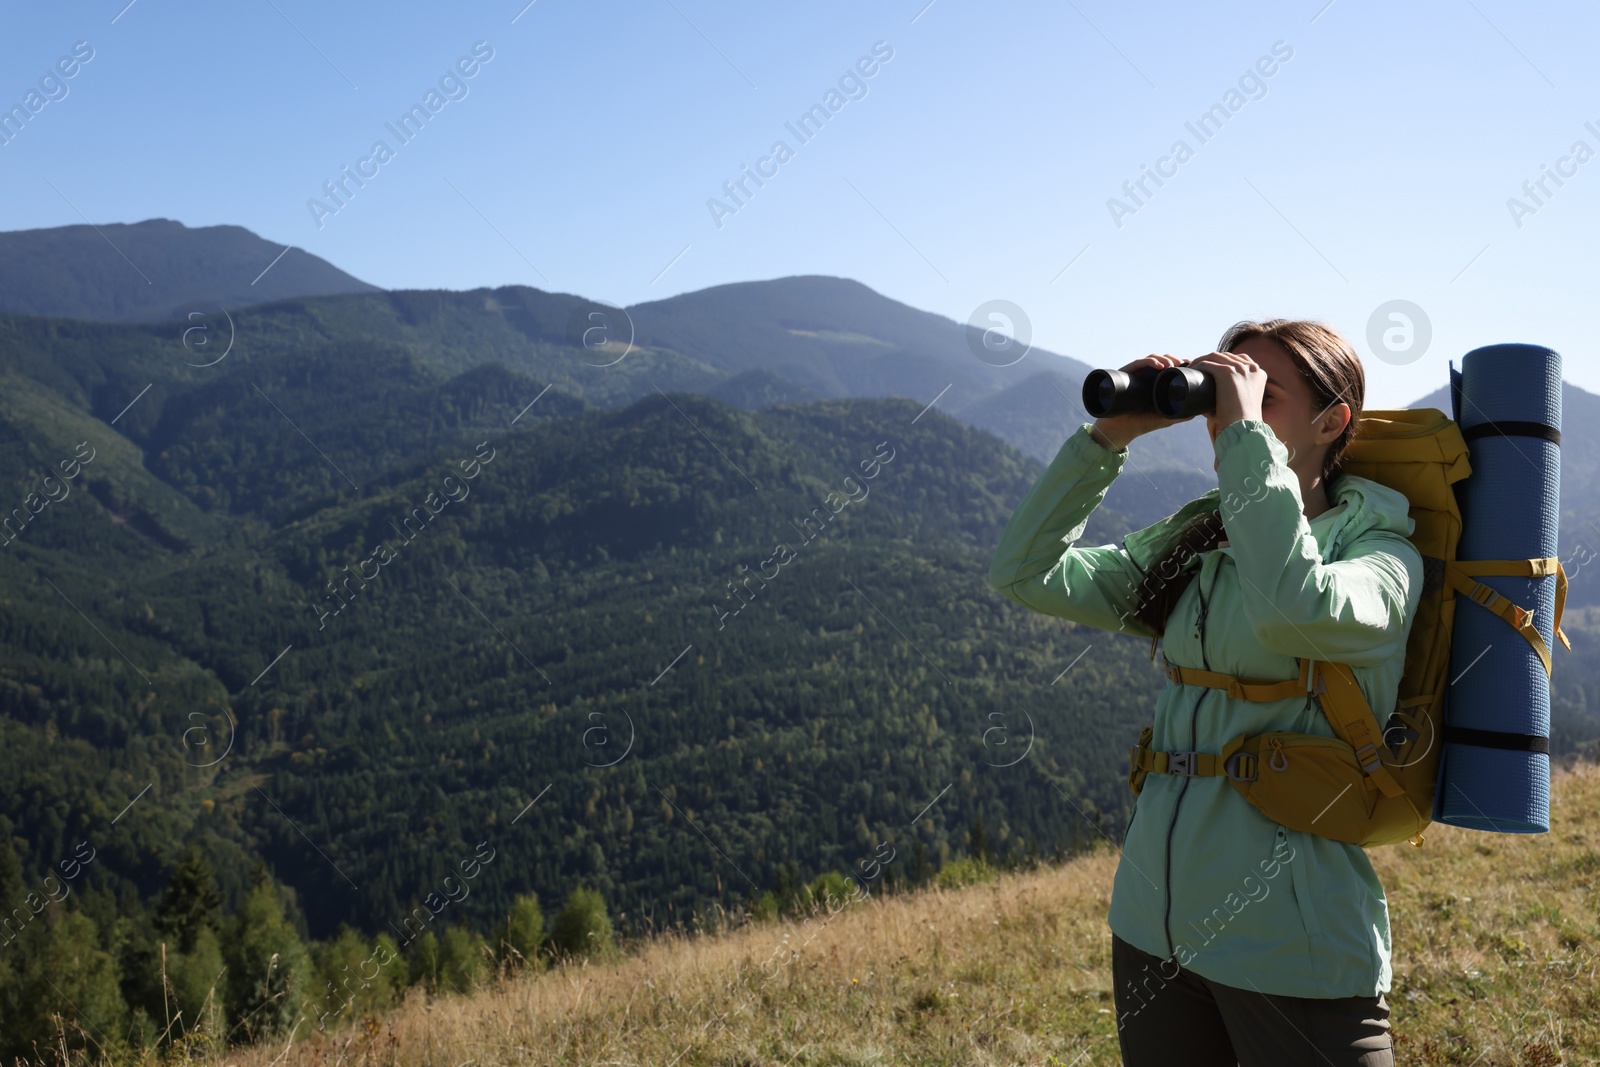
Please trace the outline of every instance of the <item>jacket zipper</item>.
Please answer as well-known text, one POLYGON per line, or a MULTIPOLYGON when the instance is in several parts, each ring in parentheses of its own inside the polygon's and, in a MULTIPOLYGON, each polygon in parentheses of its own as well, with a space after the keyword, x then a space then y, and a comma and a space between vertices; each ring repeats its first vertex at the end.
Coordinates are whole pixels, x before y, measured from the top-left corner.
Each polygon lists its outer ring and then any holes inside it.
MULTIPOLYGON (((1172 895, 1171 886, 1171 863, 1172 841, 1181 804, 1190 782, 1190 776, 1185 776, 1174 804, 1166 842, 1165 883, 1165 907, 1164 924, 1168 946, 1168 956, 1172 957, 1176 953, 1170 927, 1172 895)), ((1209 671, 1209 662, 1204 649, 1204 631, 1209 604, 1202 584, 1199 591, 1200 608, 1197 614, 1195 637, 1199 642, 1204 669, 1209 671)), ((1198 710, 1208 691, 1202 688, 1192 709, 1189 750, 1194 748, 1197 731, 1198 710)), ((1212 584, 1213 594, 1220 567, 1220 561, 1213 575, 1212 584)))

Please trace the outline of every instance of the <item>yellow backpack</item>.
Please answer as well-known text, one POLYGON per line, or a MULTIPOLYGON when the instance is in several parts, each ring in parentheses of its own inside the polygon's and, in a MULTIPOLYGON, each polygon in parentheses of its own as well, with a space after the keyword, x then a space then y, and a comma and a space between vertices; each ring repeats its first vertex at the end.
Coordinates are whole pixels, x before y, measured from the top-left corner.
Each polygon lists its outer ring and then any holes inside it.
POLYGON ((1148 772, 1227 777, 1239 793, 1266 816, 1288 828, 1369 847, 1408 840, 1419 847, 1432 817, 1444 729, 1442 707, 1448 674, 1456 594, 1460 592, 1501 617, 1535 647, 1549 676, 1551 653, 1533 623, 1531 613, 1476 580, 1483 576, 1557 577, 1553 633, 1569 651, 1570 643, 1560 628, 1568 582, 1558 557, 1462 562, 1455 558, 1462 522, 1452 485, 1471 474, 1466 441, 1456 421, 1432 408, 1363 411, 1342 465, 1343 471, 1393 488, 1407 497, 1415 527, 1409 538, 1423 556, 1425 581, 1407 647, 1395 708, 1380 726, 1347 664, 1302 659, 1297 679, 1259 681, 1168 664, 1165 674, 1174 682, 1229 690, 1234 699, 1269 701, 1314 694, 1334 731, 1335 738, 1286 731, 1239 735, 1214 754, 1152 751, 1152 729, 1145 727, 1130 754, 1129 786, 1137 796, 1148 772), (1353 790, 1359 805, 1343 798, 1353 790))

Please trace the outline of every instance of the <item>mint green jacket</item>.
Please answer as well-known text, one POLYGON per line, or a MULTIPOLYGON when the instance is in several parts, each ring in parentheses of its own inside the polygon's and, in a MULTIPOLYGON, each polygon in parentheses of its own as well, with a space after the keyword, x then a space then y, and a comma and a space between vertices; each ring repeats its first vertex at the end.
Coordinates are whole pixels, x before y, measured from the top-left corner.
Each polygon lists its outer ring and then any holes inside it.
MULTIPOLYGON (((1197 574, 1177 601, 1161 645, 1171 663, 1256 679, 1297 678, 1296 656, 1348 663, 1382 726, 1394 704, 1423 580, 1421 555, 1408 539, 1414 528, 1405 495, 1368 479, 1343 474, 1330 488, 1332 508, 1308 521, 1286 448, 1265 422, 1247 418, 1224 427, 1216 439, 1218 486, 1162 521, 1124 537, 1120 545, 1076 547, 1087 520, 1127 461, 1127 449, 1113 452, 1093 440, 1086 422, 1067 439, 1010 518, 992 558, 990 586, 1023 606, 1092 627, 1154 640, 1156 635, 1133 615, 1135 588, 1180 525, 1194 514, 1220 507, 1228 544, 1201 555, 1197 574)), ((1374 996, 1391 988, 1390 933, 1386 896, 1362 847, 1286 828, 1251 806, 1224 777, 1188 777, 1149 773, 1126 828, 1109 911, 1109 927, 1126 942, 1223 985, 1297 997, 1374 996)), ((1216 752, 1237 734, 1284 730, 1334 736, 1315 698, 1246 703, 1218 690, 1167 681, 1154 707, 1152 746, 1158 750, 1216 752)))

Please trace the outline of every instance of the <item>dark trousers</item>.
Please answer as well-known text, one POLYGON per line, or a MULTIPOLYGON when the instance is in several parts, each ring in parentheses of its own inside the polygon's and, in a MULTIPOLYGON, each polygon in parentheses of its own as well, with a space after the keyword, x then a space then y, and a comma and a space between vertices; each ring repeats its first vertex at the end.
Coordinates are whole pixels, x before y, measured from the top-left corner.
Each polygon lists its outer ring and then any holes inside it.
POLYGON ((1342 1067, 1394 1067, 1386 997, 1302 998, 1267 994, 1218 984, 1180 967, 1174 958, 1163 959, 1143 952, 1112 934, 1112 967, 1119 1039, 1124 1067, 1182 1064, 1191 1067, 1278 1067, 1285 1064, 1342 1067))

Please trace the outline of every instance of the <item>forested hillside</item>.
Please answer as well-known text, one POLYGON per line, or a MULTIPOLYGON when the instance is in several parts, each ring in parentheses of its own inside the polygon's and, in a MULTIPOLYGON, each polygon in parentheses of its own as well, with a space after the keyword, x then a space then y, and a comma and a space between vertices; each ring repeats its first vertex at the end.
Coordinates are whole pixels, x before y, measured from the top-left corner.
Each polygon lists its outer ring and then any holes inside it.
MULTIPOLYGON (((473 857, 494 856, 438 922, 491 940, 524 899, 558 907, 576 888, 592 889, 622 932, 788 894, 827 872, 857 877, 890 846, 905 858, 886 877, 917 880, 964 851, 976 823, 1000 856, 1072 851, 1126 817, 1121 756, 1160 683, 1138 642, 1076 631, 995 597, 982 580, 989 550, 1039 466, 990 436, 908 400, 822 401, 749 413, 691 394, 663 393, 605 411, 499 366, 447 375, 376 342, 332 351, 245 349, 212 368, 172 367, 156 332, 9 319, 4 353, 5 479, 21 511, 0 554, 1 807, 17 862, 12 883, 37 888, 77 856, 69 893, 0 960, 0 985, 35 1037, 47 1030, 43 960, 99 952, 77 1000, 157 1017, 159 950, 213 929, 225 948, 391 935, 473 857)), ((1127 524, 1105 511, 1086 536, 1110 540, 1127 524)), ((459 972, 471 941, 433 950, 459 972)), ((229 1010, 243 1012, 265 985, 230 992, 229 1010)), ((223 952, 236 975, 260 974, 223 952)))

